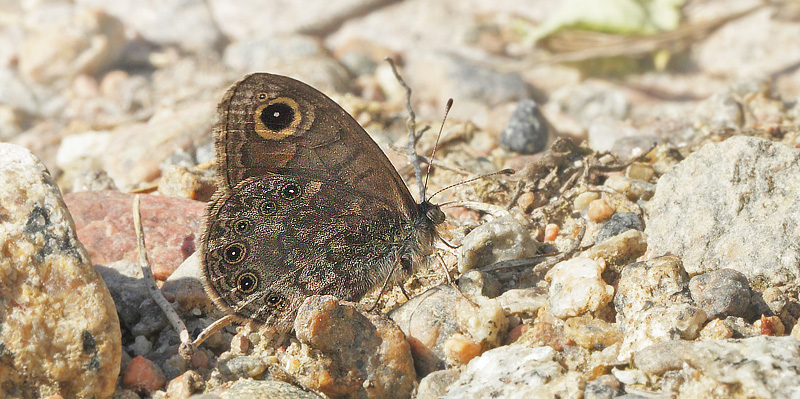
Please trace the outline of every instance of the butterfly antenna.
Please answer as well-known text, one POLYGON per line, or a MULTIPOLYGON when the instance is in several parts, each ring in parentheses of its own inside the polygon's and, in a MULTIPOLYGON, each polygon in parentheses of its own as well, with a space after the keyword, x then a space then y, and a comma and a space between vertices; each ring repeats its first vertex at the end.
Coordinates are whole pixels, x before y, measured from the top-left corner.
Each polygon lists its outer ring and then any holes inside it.
POLYGON ((516 172, 512 169, 505 169, 484 175, 480 175, 470 179, 449 185, 437 191, 428 198, 428 201, 434 197, 444 191, 460 185, 468 183, 482 179, 487 178, 498 175, 511 175, 516 172))
POLYGON ((386 57, 385 59, 390 65, 393 73, 396 79, 406 92, 406 101, 407 111, 409 114, 409 119, 407 123, 409 132, 408 150, 412 157, 412 165, 414 170, 415 178, 417 182, 421 199, 424 200, 425 196, 425 185, 422 184, 422 174, 420 165, 416 150, 416 144, 418 137, 416 130, 415 114, 411 105, 411 96, 412 90, 404 80, 397 70, 394 60, 390 57, 386 57))
MULTIPOLYGON (((447 102, 445 109, 445 113, 441 123, 440 127, 428 164, 428 170, 425 179, 421 196, 421 200, 424 202, 426 200, 424 193, 427 188, 429 178, 435 155, 443 130, 444 125, 450 110, 451 110, 453 104, 453 100, 451 97, 447 102)), ((432 196, 426 199, 429 200, 434 196, 432 196)))

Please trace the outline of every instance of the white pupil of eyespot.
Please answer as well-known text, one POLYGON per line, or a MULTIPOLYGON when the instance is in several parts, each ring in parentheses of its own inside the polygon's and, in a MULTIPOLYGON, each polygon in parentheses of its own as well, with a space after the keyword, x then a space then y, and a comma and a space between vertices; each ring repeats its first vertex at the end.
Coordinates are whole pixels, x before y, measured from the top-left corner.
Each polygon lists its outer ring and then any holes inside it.
POLYGON ((276 118, 278 118, 280 116, 280 112, 276 112, 278 111, 274 112, 273 116, 276 118))

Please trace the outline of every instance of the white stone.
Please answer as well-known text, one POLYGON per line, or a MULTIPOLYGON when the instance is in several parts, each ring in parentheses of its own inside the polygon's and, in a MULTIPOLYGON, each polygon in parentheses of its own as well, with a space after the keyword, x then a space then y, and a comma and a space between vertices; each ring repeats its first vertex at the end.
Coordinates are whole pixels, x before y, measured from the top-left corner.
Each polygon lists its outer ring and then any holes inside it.
POLYGON ((458 380, 448 388, 447 394, 442 397, 448 399, 500 397, 510 399, 520 399, 535 398, 546 384, 556 380, 564 374, 565 370, 554 358, 556 352, 549 346, 530 348, 514 345, 510 345, 491 350, 470 361, 458 380))
POLYGON ((614 296, 614 288, 603 281, 601 274, 605 267, 604 261, 585 258, 575 258, 556 264, 547 274, 546 279, 551 283, 547 302, 549 310, 557 317, 563 319, 595 311, 609 303, 614 296))
POLYGON ((56 164, 63 169, 78 167, 96 167, 100 165, 100 157, 107 146, 111 139, 111 134, 106 131, 91 131, 67 136, 62 141, 56 156, 56 164))

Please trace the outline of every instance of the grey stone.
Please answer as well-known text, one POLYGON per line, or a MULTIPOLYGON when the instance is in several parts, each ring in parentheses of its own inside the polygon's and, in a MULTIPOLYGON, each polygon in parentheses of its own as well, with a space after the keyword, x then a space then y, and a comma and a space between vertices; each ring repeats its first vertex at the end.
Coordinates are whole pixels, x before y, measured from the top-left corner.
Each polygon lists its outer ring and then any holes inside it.
POLYGON ((234 69, 246 73, 266 71, 273 73, 286 75, 302 81, 327 94, 334 92, 344 93, 352 91, 351 81, 345 68, 329 55, 316 38, 299 35, 289 35, 260 39, 251 39, 233 43, 226 48, 223 57, 225 64, 234 69))
POLYGON ((456 381, 457 381, 461 373, 459 369, 452 368, 448 369, 435 371, 429 374, 422 379, 416 392, 416 399, 437 399, 446 393, 447 388, 456 381))
POLYGON ((277 399, 320 399, 322 397, 312 392, 309 392, 290 384, 278 381, 261 381, 249 379, 241 379, 232 384, 229 388, 220 395, 220 399, 260 399, 264 398, 277 399))
POLYGON ((462 245, 460 249, 459 269, 462 273, 473 268, 487 266, 500 261, 513 260, 532 256, 536 254, 537 248, 535 240, 531 237, 531 233, 512 217, 502 217, 483 224, 471 231, 462 241, 462 245))
POLYGON ((736 129, 741 127, 744 121, 743 107, 732 94, 730 91, 724 91, 726 92, 716 93, 705 100, 699 103, 695 109, 694 119, 703 127, 708 130, 732 129, 736 129))
POLYGON ((527 98, 532 94, 532 90, 519 74, 508 72, 498 72, 457 57, 450 57, 450 61, 447 67, 448 77, 459 84, 454 86, 455 91, 452 96, 460 98, 477 99, 491 106, 497 105, 508 102, 527 98))
POLYGON ((501 134, 499 139, 502 146, 510 151, 526 154, 533 154, 544 150, 548 141, 550 134, 547 121, 544 117, 535 101, 529 99, 525 99, 518 102, 510 118, 507 126, 501 134))
POLYGON ((709 319, 722 318, 729 316, 744 316, 748 310, 750 303, 751 291, 746 276, 740 272, 732 269, 720 269, 692 277, 689 283, 689 288, 693 299, 707 314, 709 319))
POLYGON ((737 136, 720 143, 708 144, 682 161, 659 179, 654 196, 649 204, 648 212, 650 216, 645 230, 648 236, 648 251, 654 255, 670 253, 680 256, 688 273, 694 275, 723 268, 731 268, 742 272, 755 288, 789 283, 800 276, 800 254, 795 239, 800 221, 800 152, 783 144, 752 137, 737 136))
POLYGON ((644 230, 644 225, 641 219, 637 214, 630 212, 616 212, 602 226, 595 237, 595 242, 599 243, 624 232, 628 230, 633 229, 641 231, 644 230))
POLYGON ((254 378, 259 376, 265 372, 269 366, 260 356, 237 356, 229 359, 220 359, 217 367, 221 374, 231 379, 242 378, 254 378))
POLYGON ((577 86, 568 86, 555 91, 551 96, 551 102, 558 104, 560 109, 587 127, 592 125, 597 117, 606 117, 615 120, 624 120, 628 113, 631 106, 626 97, 620 90, 613 86, 597 81, 589 81, 577 86))
POLYGON ((214 20, 205 1, 201 0, 187 0, 169 1, 149 0, 145 1, 127 0, 109 2, 101 0, 78 0, 78 5, 87 8, 102 9, 120 19, 125 26, 150 41, 162 45, 177 45, 188 51, 206 51, 215 49, 221 42, 223 37, 214 20))

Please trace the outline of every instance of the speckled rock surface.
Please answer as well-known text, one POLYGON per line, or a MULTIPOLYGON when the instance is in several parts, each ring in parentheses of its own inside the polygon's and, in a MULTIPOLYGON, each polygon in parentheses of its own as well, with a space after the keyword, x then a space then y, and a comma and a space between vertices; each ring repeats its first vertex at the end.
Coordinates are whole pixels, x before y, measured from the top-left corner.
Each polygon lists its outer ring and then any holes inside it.
POLYGON ((693 304, 688 289, 688 277, 679 259, 673 256, 668 256, 629 265, 622 271, 614 301, 617 314, 617 322, 623 333, 623 340, 618 359, 624 361, 628 360, 633 352, 658 342, 681 339, 692 339, 696 338, 702 325, 706 320, 707 316, 703 310, 693 304))
POLYGON ((248 379, 242 379, 233 384, 232 386, 220 395, 220 399, 258 399, 262 398, 281 399, 317 399, 322 397, 312 392, 305 391, 288 383, 276 381, 263 381, 248 379))
POLYGON ((442 398, 480 398, 495 397, 512 398, 545 397, 558 391, 560 387, 556 388, 565 378, 566 371, 559 363, 554 360, 555 351, 550 347, 528 348, 516 346, 506 346, 486 352, 467 366, 457 381, 448 387, 447 392, 442 398))
POLYGON ((784 284, 800 276, 800 254, 793 239, 800 231, 800 152, 785 145, 758 138, 738 136, 719 143, 707 144, 660 178, 649 208, 650 218, 646 230, 649 245, 648 252, 653 255, 671 253, 681 257, 687 272, 693 275, 722 268, 731 268, 744 273, 755 287, 767 284, 784 284))
POLYGON ((14 145, 0 144, 0 251, 5 255, 0 258, 0 348, 0 397, 42 397, 56 394, 65 397, 109 397, 113 394, 120 365, 120 327, 113 301, 104 283, 92 266, 86 251, 77 239, 72 219, 49 172, 28 150, 14 145))
POLYGON ((658 344, 636 353, 634 360, 637 366, 655 374, 663 374, 672 369, 672 374, 665 377, 672 393, 678 398, 722 397, 733 398, 794 398, 800 396, 800 376, 796 373, 800 364, 800 341, 790 337, 770 337, 762 336, 739 340, 716 340, 701 342, 681 342, 658 344))
POLYGON ((363 313, 352 304, 340 302, 332 296, 312 296, 301 305, 294 326, 299 342, 289 346, 280 362, 292 376, 304 385, 333 397, 360 398, 408 398, 417 384, 410 347, 401 330, 388 317, 363 313))

